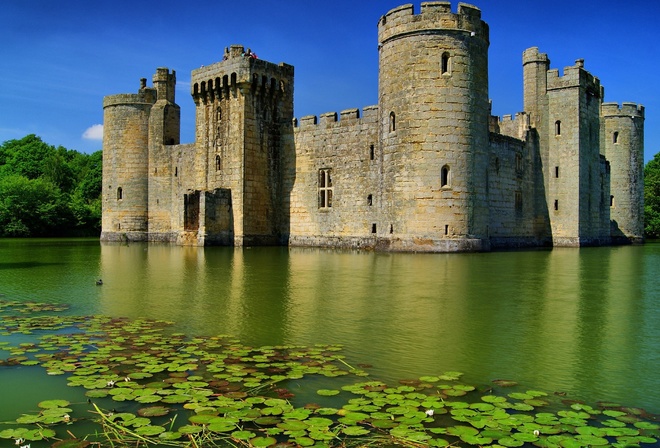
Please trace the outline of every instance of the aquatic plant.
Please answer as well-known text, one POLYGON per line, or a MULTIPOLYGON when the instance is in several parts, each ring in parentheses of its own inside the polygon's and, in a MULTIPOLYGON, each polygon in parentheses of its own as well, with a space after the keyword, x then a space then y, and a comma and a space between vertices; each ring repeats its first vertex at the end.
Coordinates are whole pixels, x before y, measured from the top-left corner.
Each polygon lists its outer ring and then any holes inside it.
POLYGON ((350 365, 337 345, 248 347, 230 336, 191 337, 172 331, 171 323, 157 320, 133 320, 103 316, 73 316, 56 314, 64 308, 46 304, 0 301, 2 320, 0 350, 8 355, 0 360, 0 366, 44 369, 46 374, 66 376, 68 385, 85 391, 86 400, 77 404, 64 400, 44 400, 37 404, 39 410, 0 424, 0 439, 20 441, 19 445, 83 448, 92 444, 106 446, 253 446, 258 447, 283 446, 494 446, 515 447, 529 445, 544 447, 633 446, 657 443, 660 432, 656 417, 643 411, 606 402, 591 406, 538 390, 526 390, 510 380, 495 380, 487 388, 463 383, 461 372, 447 372, 403 380, 394 385, 370 378, 364 369, 350 365), (14 335, 36 335, 34 342, 12 343, 14 335))

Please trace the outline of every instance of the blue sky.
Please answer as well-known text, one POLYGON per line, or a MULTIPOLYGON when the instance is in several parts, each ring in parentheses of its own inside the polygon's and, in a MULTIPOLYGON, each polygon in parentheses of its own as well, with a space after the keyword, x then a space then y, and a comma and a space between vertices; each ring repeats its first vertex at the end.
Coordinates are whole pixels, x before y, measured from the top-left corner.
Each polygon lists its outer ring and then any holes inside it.
MULTIPOLYGON (((236 2, 223 0, 187 1, 160 0, 150 2, 118 0, 3 0, 0 17, 0 142, 34 133, 48 143, 85 152, 101 149, 102 101, 104 95, 137 92, 140 77, 150 80, 157 67, 165 66, 177 71, 177 100, 182 112, 182 144, 194 141, 194 106, 189 92, 191 70, 221 60, 224 48, 234 43, 251 47, 260 58, 275 62, 285 62, 295 66, 295 113, 297 117, 377 104, 377 22, 382 14, 406 2, 400 0, 346 1, 272 0, 236 2)), ((535 46, 549 55, 552 69, 573 65, 578 58, 585 58, 585 68, 600 78, 605 88, 605 101, 642 103, 646 108, 645 139, 645 161, 660 151, 660 91, 658 87, 660 31, 660 1, 640 0, 633 2, 606 0, 476 0, 469 2, 480 8, 491 32, 489 89, 495 115, 514 114, 522 109, 522 75, 521 56, 524 49, 535 46)), ((417 13, 421 2, 415 4, 417 13)))

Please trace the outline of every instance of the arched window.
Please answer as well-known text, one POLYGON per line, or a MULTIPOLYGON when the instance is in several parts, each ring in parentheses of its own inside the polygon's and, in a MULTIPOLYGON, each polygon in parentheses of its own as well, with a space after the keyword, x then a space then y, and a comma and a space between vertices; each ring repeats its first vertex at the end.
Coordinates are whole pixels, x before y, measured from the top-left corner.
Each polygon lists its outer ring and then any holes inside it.
POLYGON ((619 133, 618 131, 617 131, 613 133, 613 143, 616 144, 618 143, 619 133))
POLYGON ((394 132, 396 129, 396 121, 395 114, 393 111, 390 113, 390 117, 389 128, 390 132, 394 132))
POLYGON ((450 180, 450 170, 449 166, 446 165, 442 167, 441 172, 441 187, 444 187, 449 186, 450 180))
POLYGON ((117 190, 117 200, 122 200, 123 198, 123 191, 122 187, 118 187, 117 190))
POLYGON ((216 155, 215 160, 215 167, 216 171, 220 171, 221 169, 222 164, 221 161, 221 157, 218 155, 216 155))
POLYGON ((561 134, 561 121, 559 120, 558 119, 555 123, 555 134, 556 136, 560 136, 561 134))
POLYGON ((450 57, 449 53, 446 52, 442 54, 441 63, 441 74, 446 74, 450 72, 450 57))

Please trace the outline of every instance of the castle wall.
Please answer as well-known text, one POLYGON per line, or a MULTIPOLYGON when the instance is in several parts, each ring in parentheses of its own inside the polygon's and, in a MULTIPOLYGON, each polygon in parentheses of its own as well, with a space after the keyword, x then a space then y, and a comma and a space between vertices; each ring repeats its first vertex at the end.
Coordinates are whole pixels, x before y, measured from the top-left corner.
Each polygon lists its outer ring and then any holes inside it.
POLYGON ((535 203, 537 191, 534 181, 533 155, 525 141, 499 134, 490 134, 490 160, 488 174, 488 199, 490 215, 489 228, 489 237, 493 247, 516 247, 535 246, 540 244, 536 230, 534 226, 536 215, 535 203))
POLYGON ((378 233, 389 234, 388 222, 384 221, 380 211, 382 207, 380 184, 382 159, 378 146, 378 107, 365 107, 361 118, 357 109, 343 111, 339 117, 334 113, 323 114, 319 120, 314 116, 303 117, 294 129, 295 151, 294 157, 287 160, 285 171, 289 177, 283 181, 292 186, 286 207, 289 213, 289 228, 288 243, 293 245, 351 247, 374 246, 378 233))

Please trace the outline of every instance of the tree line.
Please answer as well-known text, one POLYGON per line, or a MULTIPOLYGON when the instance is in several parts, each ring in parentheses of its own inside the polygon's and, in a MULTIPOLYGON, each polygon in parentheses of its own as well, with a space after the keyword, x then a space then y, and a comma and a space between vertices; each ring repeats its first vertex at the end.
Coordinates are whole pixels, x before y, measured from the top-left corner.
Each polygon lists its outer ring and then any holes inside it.
MULTIPOLYGON (((9 140, 0 145, 0 237, 97 236, 101 233, 102 151, 86 154, 60 146, 56 147, 43 142, 40 137, 32 134, 18 140, 9 140)), ((660 152, 644 166, 644 213, 646 238, 660 239, 660 152)))
POLYGON ((9 140, 0 145, 0 237, 100 236, 101 222, 102 151, 86 154, 60 146, 56 147, 43 142, 40 137, 32 134, 18 140, 9 140))

